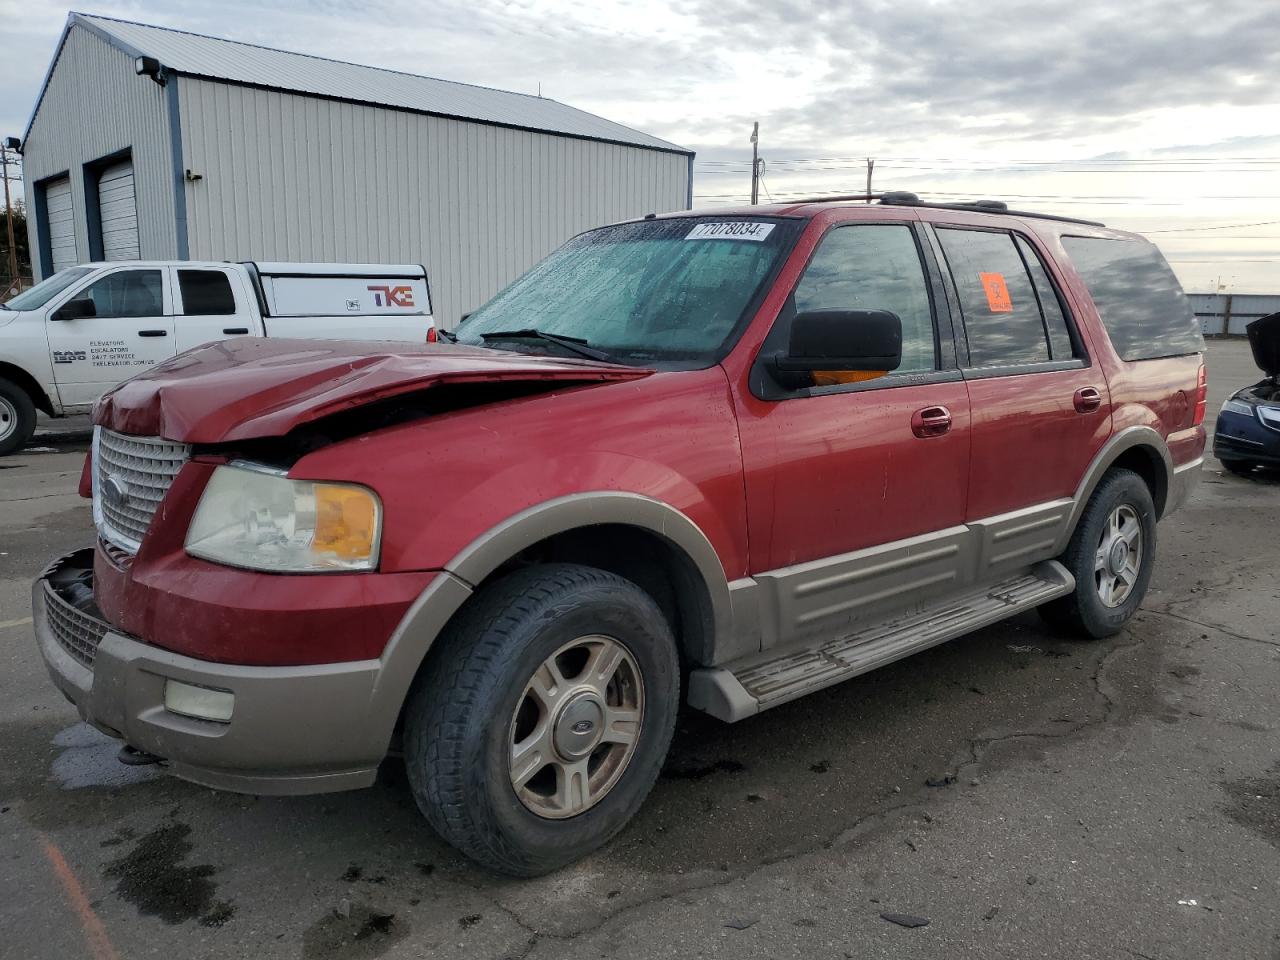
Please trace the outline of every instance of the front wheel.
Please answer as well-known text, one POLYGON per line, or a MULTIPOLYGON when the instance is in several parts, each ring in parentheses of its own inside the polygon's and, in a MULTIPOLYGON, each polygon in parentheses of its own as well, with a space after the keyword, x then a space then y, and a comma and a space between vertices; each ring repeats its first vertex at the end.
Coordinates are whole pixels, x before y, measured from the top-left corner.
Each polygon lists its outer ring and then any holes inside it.
POLYGON ((520 876, 539 875, 576 860, 605 843, 634 816, 655 782, 672 738, 679 696, 679 662, 670 626, 653 600, 632 582, 593 567, 559 564, 528 568, 487 587, 446 631, 408 703, 405 726, 405 758, 410 784, 420 809, 439 834, 464 853, 493 870, 520 876))
POLYGON ((1073 593, 1039 607, 1041 615, 1051 626, 1096 639, 1112 635, 1119 631, 1140 606, 1150 582, 1156 546, 1156 521, 1154 503, 1146 483, 1133 471, 1117 468, 1107 473, 1088 502, 1065 553, 1059 558, 1077 581, 1073 593))
POLYGON ((0 378, 0 456, 15 452, 27 443, 33 435, 36 427, 36 411, 30 396, 21 388, 7 379, 0 378))

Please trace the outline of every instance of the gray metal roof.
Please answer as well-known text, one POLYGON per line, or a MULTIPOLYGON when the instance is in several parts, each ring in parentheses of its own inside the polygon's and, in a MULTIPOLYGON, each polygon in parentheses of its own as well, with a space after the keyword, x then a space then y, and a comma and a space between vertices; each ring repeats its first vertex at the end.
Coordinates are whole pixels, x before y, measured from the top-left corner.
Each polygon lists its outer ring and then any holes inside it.
POLYGON ((77 23, 134 55, 150 55, 177 73, 201 77, 527 129, 690 154, 690 150, 551 99, 354 64, 100 16, 72 13, 68 25, 77 23))

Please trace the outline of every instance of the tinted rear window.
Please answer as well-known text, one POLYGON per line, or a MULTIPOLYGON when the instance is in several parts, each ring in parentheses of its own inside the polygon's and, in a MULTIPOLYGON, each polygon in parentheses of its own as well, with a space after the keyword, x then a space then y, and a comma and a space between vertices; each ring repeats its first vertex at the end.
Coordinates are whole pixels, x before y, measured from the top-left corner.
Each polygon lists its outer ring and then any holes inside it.
POLYGON ((1104 325, 1118 354, 1127 361, 1191 354, 1203 350, 1203 340, 1194 313, 1172 270, 1154 245, 1143 240, 1119 240, 1068 236, 1061 238, 1064 246, 1088 288, 1104 325))
POLYGON ((185 315, 233 315, 236 311, 235 299, 227 275, 221 271, 199 270, 185 270, 179 269, 178 276, 183 302, 183 311, 185 315))

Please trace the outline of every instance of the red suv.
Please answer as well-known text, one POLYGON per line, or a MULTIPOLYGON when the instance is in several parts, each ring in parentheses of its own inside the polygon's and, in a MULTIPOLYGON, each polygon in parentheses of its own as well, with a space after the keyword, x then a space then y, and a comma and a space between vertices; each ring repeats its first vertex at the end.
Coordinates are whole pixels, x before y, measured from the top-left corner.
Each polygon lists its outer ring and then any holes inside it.
POLYGON ((35 630, 53 679, 91 724, 123 740, 132 759, 162 759, 174 774, 205 785, 259 794, 331 791, 368 786, 388 752, 402 751, 417 804, 440 835, 483 864, 514 874, 542 873, 599 847, 634 815, 659 774, 681 702, 732 722, 1031 608, 1089 638, 1117 632, 1141 603, 1153 569, 1157 520, 1177 508, 1200 473, 1206 381, 1197 324, 1168 265, 1149 241, 1093 223, 1008 211, 1000 203, 926 204, 900 193, 866 204, 817 202, 651 217, 579 235, 460 324, 455 342, 413 346, 239 339, 192 350, 119 387, 102 399, 81 492, 93 498, 97 545, 53 563, 34 586, 35 630))

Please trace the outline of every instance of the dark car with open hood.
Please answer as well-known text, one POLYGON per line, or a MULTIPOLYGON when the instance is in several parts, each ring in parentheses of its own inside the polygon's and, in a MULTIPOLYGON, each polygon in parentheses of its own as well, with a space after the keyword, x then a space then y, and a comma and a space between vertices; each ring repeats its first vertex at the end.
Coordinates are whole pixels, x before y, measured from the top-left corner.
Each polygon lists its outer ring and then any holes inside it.
POLYGON ((1206 383, 1199 327, 1171 269, 1150 241, 1100 224, 1011 211, 994 202, 942 205, 895 193, 871 202, 804 202, 659 216, 595 229, 571 240, 433 345, 233 339, 183 353, 114 389, 100 401, 80 492, 93 500, 92 545, 52 563, 34 585, 34 629, 52 678, 91 724, 122 740, 125 760, 163 762, 172 774, 214 788, 253 793, 311 793, 367 787, 388 755, 402 756, 416 803, 441 836, 486 866, 517 875, 540 874, 590 853, 628 824, 659 776, 682 704, 732 723, 1027 610, 1086 639, 1117 633, 1140 607, 1156 561, 1157 522, 1185 501, 1203 462, 1206 383))
POLYGON ((1249 475, 1258 467, 1280 469, 1280 313, 1274 313, 1251 322, 1246 329, 1255 361, 1265 375, 1263 379, 1236 392, 1223 405, 1216 421, 1213 452, 1226 469, 1240 475, 1249 475))

